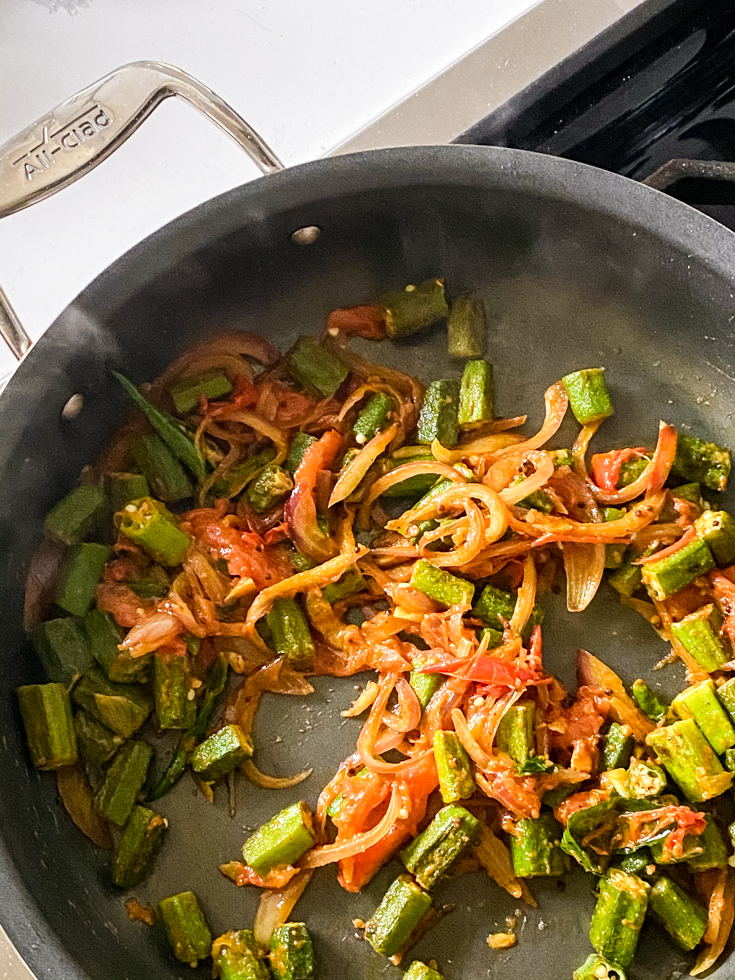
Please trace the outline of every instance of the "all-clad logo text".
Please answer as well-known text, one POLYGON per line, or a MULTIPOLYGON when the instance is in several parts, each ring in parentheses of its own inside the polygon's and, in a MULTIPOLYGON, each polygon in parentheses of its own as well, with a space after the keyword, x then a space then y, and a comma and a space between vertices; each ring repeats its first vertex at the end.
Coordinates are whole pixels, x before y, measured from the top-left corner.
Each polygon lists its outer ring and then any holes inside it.
POLYGON ((112 123, 113 117, 110 111, 97 104, 86 109, 75 118, 53 132, 49 132, 49 126, 44 124, 42 140, 14 162, 13 167, 23 165, 25 179, 31 181, 35 175, 50 170, 57 161, 56 156, 63 151, 72 152, 86 142, 95 138, 98 134, 112 123))

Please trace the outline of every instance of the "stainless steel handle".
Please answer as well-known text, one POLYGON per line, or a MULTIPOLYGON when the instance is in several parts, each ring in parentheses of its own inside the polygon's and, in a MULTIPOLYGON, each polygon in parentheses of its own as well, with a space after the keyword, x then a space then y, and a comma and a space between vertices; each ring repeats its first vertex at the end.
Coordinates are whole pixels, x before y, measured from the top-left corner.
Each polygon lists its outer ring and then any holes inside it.
MULTIPOLYGON (((237 112, 209 88, 176 67, 156 62, 135 62, 121 67, 79 92, 0 147, 0 218, 12 214, 48 197, 72 183, 99 164, 125 141, 163 100, 171 96, 180 96, 219 126, 245 150, 264 174, 274 173, 284 168, 279 158, 237 112)), ((0 334, 19 361, 31 346, 31 340, 14 311, 5 293, 0 286, 0 334)))

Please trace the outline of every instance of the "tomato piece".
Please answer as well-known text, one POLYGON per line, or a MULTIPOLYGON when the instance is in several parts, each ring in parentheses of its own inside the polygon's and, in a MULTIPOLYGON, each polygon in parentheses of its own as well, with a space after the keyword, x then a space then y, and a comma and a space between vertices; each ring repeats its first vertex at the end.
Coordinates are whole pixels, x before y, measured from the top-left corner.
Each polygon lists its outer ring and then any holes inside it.
POLYGON ((298 549, 314 561, 321 563, 334 556, 335 550, 333 543, 318 526, 315 492, 320 472, 329 470, 334 462, 342 446, 342 436, 335 430, 327 430, 319 440, 308 447, 294 475, 294 489, 285 504, 284 514, 291 538, 298 549))
POLYGON ((645 454, 645 447, 614 450, 606 453, 593 455, 591 460, 593 477, 596 485, 610 494, 616 490, 622 465, 629 460, 645 454))
POLYGON ((374 305, 365 305, 339 309, 332 311, 329 315, 327 321, 327 332, 334 337, 337 331, 347 336, 359 336, 369 340, 379 341, 385 339, 386 335, 385 324, 385 317, 382 309, 374 305))
POLYGON ((191 534, 209 548, 214 558, 226 561, 230 575, 238 578, 251 577, 259 589, 275 584, 282 578, 276 564, 267 553, 264 541, 259 535, 251 531, 242 530, 218 515, 218 511, 214 509, 200 509, 184 515, 182 521, 182 527, 186 527, 191 534))

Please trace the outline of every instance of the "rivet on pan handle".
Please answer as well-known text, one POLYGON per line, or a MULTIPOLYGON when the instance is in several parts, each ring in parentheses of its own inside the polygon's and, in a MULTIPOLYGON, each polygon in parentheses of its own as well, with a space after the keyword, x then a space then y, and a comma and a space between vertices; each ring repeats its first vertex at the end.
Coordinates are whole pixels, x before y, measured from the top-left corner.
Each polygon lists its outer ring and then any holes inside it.
MULTIPOLYGON (((180 96, 204 114, 235 140, 250 156, 263 173, 268 174, 284 169, 279 158, 237 112, 206 86, 176 67, 156 62, 135 62, 119 68, 70 98, 0 148, 0 218, 14 213, 50 196, 73 182, 98 165, 129 137, 163 100, 171 96, 180 96)), ((0 287, 0 334, 18 360, 28 351, 32 342, 0 287)))

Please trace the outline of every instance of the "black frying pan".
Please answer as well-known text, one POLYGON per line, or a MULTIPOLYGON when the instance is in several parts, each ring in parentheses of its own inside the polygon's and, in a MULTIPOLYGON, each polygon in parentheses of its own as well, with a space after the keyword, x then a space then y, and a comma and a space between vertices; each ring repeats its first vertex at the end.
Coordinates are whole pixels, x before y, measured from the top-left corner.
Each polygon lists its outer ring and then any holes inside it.
MULTIPOLYGON (((58 980, 146 980, 192 976, 171 957, 161 932, 128 921, 121 895, 108 884, 107 861, 72 824, 56 800, 54 775, 38 773, 29 764, 13 693, 19 684, 42 681, 41 669, 21 630, 24 578, 48 508, 74 485, 81 467, 106 447, 125 407, 123 391, 109 378, 111 369, 123 369, 135 382, 151 379, 190 344, 225 324, 261 332, 283 350, 298 333, 318 333, 329 311, 430 276, 443 275, 452 294, 469 291, 483 296, 490 315, 489 357, 495 364, 499 410, 507 416, 529 411, 529 431, 542 420, 543 389, 571 369, 606 365, 617 413, 603 428, 604 446, 655 442, 659 418, 732 445, 735 236, 703 215, 632 181, 568 161, 513 150, 452 146, 387 150, 315 162, 239 187, 186 214, 127 253, 77 297, 24 359, 0 400, 0 516, 3 697, 0 702, 0 920, 37 977, 58 980), (301 247, 292 240, 294 230, 315 225, 322 230, 317 241, 301 247), (84 397, 78 416, 63 408, 75 393, 84 397)), ((298 787, 276 793, 240 783, 238 816, 231 821, 222 794, 211 807, 184 778, 160 804, 172 827, 154 875, 134 892, 144 904, 188 888, 196 891, 215 933, 251 925, 258 898, 254 889, 237 889, 217 872, 219 863, 238 856, 247 831, 301 796, 312 803, 341 760, 353 750, 360 721, 342 723, 338 713, 354 696, 353 682, 320 678, 310 699, 265 697, 255 730, 260 768, 285 775, 313 765, 315 774, 298 787)), ((457 908, 414 949, 419 958, 436 957, 449 980, 568 978, 589 952, 587 932, 594 901, 592 876, 573 872, 562 883, 532 882, 538 909, 521 908, 482 873, 452 879, 437 897, 457 908), (518 946, 500 953, 487 949, 487 933, 506 929, 506 916, 517 916, 518 946)), ((650 674, 666 648, 640 617, 618 605, 605 585, 585 614, 569 615, 561 598, 546 598, 545 650, 548 668, 572 686, 574 650, 584 645, 631 681, 640 674, 672 693, 682 681, 676 667, 650 674)), ((356 938, 352 920, 369 916, 397 868, 392 864, 357 897, 338 889, 333 868, 320 869, 294 914, 314 930, 322 980, 397 977, 401 974, 356 938)), ((446 361, 446 335, 440 329, 402 343, 362 346, 373 360, 413 372, 423 380, 459 372, 446 361)), ((661 980, 687 970, 688 961, 655 926, 647 926, 631 977, 661 980)), ((725 962, 713 975, 731 978, 734 967, 725 962)))

